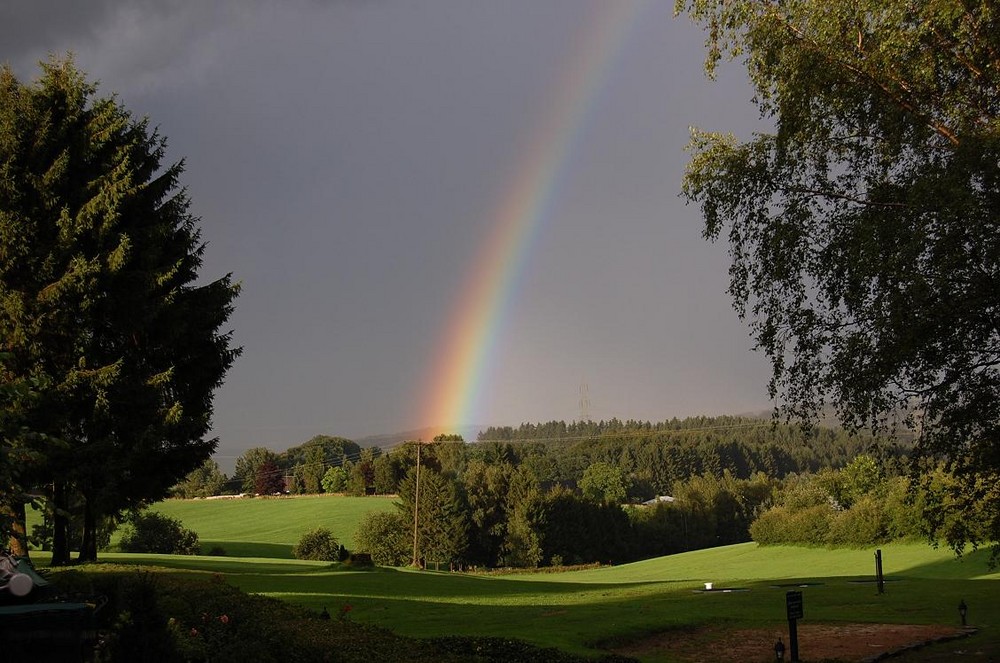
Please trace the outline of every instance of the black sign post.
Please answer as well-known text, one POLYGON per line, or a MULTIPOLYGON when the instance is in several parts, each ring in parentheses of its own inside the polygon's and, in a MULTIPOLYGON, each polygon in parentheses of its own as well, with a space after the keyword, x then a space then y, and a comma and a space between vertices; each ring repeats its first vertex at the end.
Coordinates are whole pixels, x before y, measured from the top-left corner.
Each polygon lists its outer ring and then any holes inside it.
POLYGON ((803 601, 802 592, 798 591, 788 591, 786 594, 786 609, 789 626, 790 661, 798 663, 799 659, 798 652, 797 627, 797 620, 803 618, 803 601))
POLYGON ((884 593, 884 580, 882 562, 882 554, 879 548, 875 553, 876 577, 878 592, 880 594, 884 593))

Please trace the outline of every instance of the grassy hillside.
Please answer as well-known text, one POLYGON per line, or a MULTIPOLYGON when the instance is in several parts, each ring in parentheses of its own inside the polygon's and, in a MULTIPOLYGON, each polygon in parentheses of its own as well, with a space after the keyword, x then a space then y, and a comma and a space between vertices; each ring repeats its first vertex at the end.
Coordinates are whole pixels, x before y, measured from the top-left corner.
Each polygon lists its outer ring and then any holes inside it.
MULTIPOLYGON (((351 605, 353 620, 388 628, 400 634, 421 637, 460 635, 511 637, 580 654, 595 653, 595 647, 632 640, 648 633, 676 630, 679 637, 700 626, 764 628, 780 633, 784 626, 784 593, 790 588, 802 588, 806 623, 851 622, 958 624, 957 605, 963 598, 970 607, 970 622, 982 628, 979 645, 1000 646, 1000 607, 995 600, 1000 573, 987 569, 987 552, 976 553, 956 561, 948 550, 935 550, 923 544, 894 544, 883 547, 884 567, 889 580, 885 595, 878 595, 871 579, 874 567, 873 551, 794 548, 760 548, 750 543, 612 567, 571 573, 490 577, 391 569, 352 571, 340 566, 290 560, 122 555, 105 555, 104 560, 169 567, 168 573, 219 573, 243 590, 279 598, 316 610, 351 605), (706 581, 735 592, 700 592, 706 581)), ((670 660, 653 656, 647 661, 670 660)))
POLYGON ((278 498, 199 500, 168 500, 154 504, 151 509, 180 520, 184 526, 197 532, 204 551, 220 545, 231 556, 291 558, 291 549, 304 532, 321 526, 330 529, 341 544, 350 549, 354 544, 353 537, 361 518, 370 511, 390 511, 394 509, 392 497, 351 497, 335 495, 310 495, 278 498))
MULTIPOLYGON (((326 527, 332 531, 340 543, 351 549, 354 544, 353 537, 361 518, 370 511, 392 511, 394 498, 381 496, 353 497, 334 495, 312 495, 276 498, 257 498, 197 500, 168 500, 156 503, 151 508, 156 511, 177 519, 187 528, 198 533, 203 552, 220 545, 228 556, 246 557, 291 558, 291 550, 303 533, 320 526, 326 527)), ((36 511, 28 510, 28 530, 42 519, 36 511)), ((113 546, 117 541, 117 534, 111 538, 113 546)))

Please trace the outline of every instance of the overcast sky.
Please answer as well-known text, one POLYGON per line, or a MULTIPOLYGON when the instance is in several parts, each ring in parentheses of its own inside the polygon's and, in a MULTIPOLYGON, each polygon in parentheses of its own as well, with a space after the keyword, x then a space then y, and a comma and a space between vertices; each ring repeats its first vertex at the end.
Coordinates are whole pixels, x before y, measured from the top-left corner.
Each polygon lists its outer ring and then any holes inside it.
POLYGON ((580 418, 580 384, 588 385, 591 418, 660 420, 698 414, 740 413, 768 408, 766 362, 753 351, 746 325, 733 313, 727 293, 727 246, 702 240, 700 214, 679 197, 689 125, 746 135, 758 120, 742 71, 730 64, 713 84, 702 74, 703 34, 688 19, 671 17, 673 0, 644 2, 591 97, 589 105, 501 326, 476 422, 422 422, 415 406, 434 382, 433 358, 474 260, 497 220, 494 212, 524 161, 524 144, 553 108, 553 92, 567 74, 595 22, 618 0, 381 0, 70 1, 7 0, 0 9, 0 57, 24 80, 35 78, 46 54, 73 51, 78 66, 137 115, 147 115, 168 139, 168 160, 186 159, 185 181, 208 246, 203 272, 206 281, 230 272, 244 285, 231 325, 244 352, 216 396, 214 421, 224 465, 250 445, 283 449, 321 433, 355 438, 437 425, 499 425, 580 418))

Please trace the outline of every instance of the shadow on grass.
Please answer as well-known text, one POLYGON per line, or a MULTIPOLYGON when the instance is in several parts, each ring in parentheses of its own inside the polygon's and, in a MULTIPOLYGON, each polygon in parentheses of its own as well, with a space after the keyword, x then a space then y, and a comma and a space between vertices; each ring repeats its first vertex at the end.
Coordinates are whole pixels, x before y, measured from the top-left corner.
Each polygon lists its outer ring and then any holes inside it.
POLYGON ((901 575, 923 578, 964 580, 990 576, 990 579, 1000 579, 1000 567, 990 568, 992 550, 987 547, 978 550, 965 552, 960 558, 953 557, 932 562, 908 569, 901 575))
MULTIPOLYGON (((335 615, 349 604, 349 620, 388 628, 400 634, 422 637, 459 635, 520 638, 534 644, 594 655, 601 649, 592 643, 624 642, 657 632, 672 632, 707 624, 762 628, 786 623, 786 587, 773 587, 773 579, 741 583, 749 592, 691 592, 697 584, 673 582, 577 583, 565 579, 546 581, 389 569, 355 571, 345 566, 293 560, 174 556, 108 555, 108 561, 158 567, 157 572, 182 575, 221 573, 226 581, 248 592, 268 595, 318 612, 324 608, 335 615)), ((896 583, 882 596, 870 585, 850 584, 844 576, 781 578, 780 584, 804 584, 806 619, 813 622, 950 623, 958 620, 956 607, 961 599, 968 605, 971 625, 1000 624, 1000 607, 994 600, 996 586, 988 582, 950 577, 916 577, 931 573, 938 563, 908 570, 905 582, 896 583)), ((969 571, 970 578, 981 574, 978 564, 969 571)), ((964 565, 952 560, 944 564, 964 565)))
POLYGON ((292 550, 293 546, 289 544, 281 544, 235 541, 201 540, 201 550, 206 554, 214 548, 218 547, 223 549, 226 557, 249 557, 260 558, 293 559, 292 550))
POLYGON ((292 560, 275 560, 264 558, 222 557, 112 553, 108 553, 101 556, 101 561, 121 565, 140 567, 154 567, 160 571, 168 573, 172 571, 203 573, 219 573, 229 575, 262 576, 266 577, 271 576, 281 577, 289 575, 308 574, 329 570, 330 564, 292 560))

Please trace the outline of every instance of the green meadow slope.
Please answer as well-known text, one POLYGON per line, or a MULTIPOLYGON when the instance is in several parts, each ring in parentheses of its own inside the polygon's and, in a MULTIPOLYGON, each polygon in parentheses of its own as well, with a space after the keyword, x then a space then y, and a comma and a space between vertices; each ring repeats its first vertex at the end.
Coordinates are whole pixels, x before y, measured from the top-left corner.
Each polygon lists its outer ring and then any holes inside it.
MULTIPOLYGON (((359 520, 370 510, 393 510, 393 499, 375 497, 307 496, 290 498, 215 500, 170 500, 154 504, 153 509, 176 518, 199 534, 206 552, 214 545, 226 548, 226 557, 101 554, 101 561, 152 567, 165 574, 217 574, 245 591, 267 595, 319 611, 326 607, 332 614, 349 604, 351 619, 413 637, 490 636, 516 639, 590 656, 618 643, 630 642, 652 633, 675 632, 679 638, 703 626, 785 630, 784 595, 790 588, 803 591, 805 622, 847 623, 854 622, 958 625, 957 604, 964 599, 969 607, 969 622, 981 629, 970 641, 983 650, 1000 653, 1000 572, 988 568, 989 551, 977 551, 958 559, 948 549, 935 549, 923 543, 899 543, 882 546, 887 591, 879 596, 873 582, 874 550, 758 546, 751 543, 685 553, 625 565, 571 572, 484 576, 385 568, 359 570, 343 565, 291 560, 290 549, 305 531, 325 525, 350 549, 359 520), (721 591, 703 592, 706 581, 721 591)), ((671 660, 650 655, 648 662, 671 660)))
MULTIPOLYGON (((325 527, 331 530, 339 542, 349 549, 354 547, 353 537, 363 516, 370 511, 393 511, 394 498, 385 496, 355 497, 336 495, 311 495, 274 498, 200 499, 187 500, 173 499, 154 503, 150 509, 177 519, 187 528, 198 534, 202 549, 206 553, 216 546, 221 547, 228 556, 245 557, 292 558, 291 549, 304 533, 317 527, 325 527)), ((28 509, 28 531, 42 520, 39 512, 28 509)), ((121 531, 112 535, 112 546, 116 545, 121 531)))
MULTIPOLYGON (((784 595, 790 588, 803 591, 806 622, 862 622, 926 624, 957 624, 960 599, 970 606, 970 622, 983 629, 979 641, 989 647, 1000 646, 1000 608, 996 601, 1000 573, 988 569, 988 552, 981 551, 956 560, 949 550, 936 550, 924 544, 892 544, 883 547, 884 568, 888 579, 886 593, 879 596, 872 580, 874 561, 872 550, 834 550, 741 544, 612 567, 567 573, 488 576, 425 572, 402 569, 352 570, 344 566, 282 559, 213 558, 105 554, 106 561, 165 567, 164 573, 218 573, 245 591, 269 595, 319 611, 326 607, 332 612, 350 604, 353 620, 384 627, 404 636, 429 637, 452 635, 511 637, 580 654, 593 654, 614 644, 631 641, 653 632, 676 631, 679 635, 705 625, 773 629, 779 634, 785 627, 784 595), (708 581, 724 591, 702 592, 708 581)), ((670 660, 653 656, 644 661, 670 660)))
POLYGON ((203 499, 193 500, 168 500, 156 503, 151 509, 177 519, 198 534, 204 551, 209 551, 214 546, 221 546, 229 556, 291 558, 291 550, 303 533, 318 527, 325 527, 331 530, 339 542, 350 550, 354 544, 353 538, 361 518, 370 511, 390 511, 396 509, 393 505, 394 498, 382 496, 354 497, 335 495, 310 495, 276 498, 203 499))

